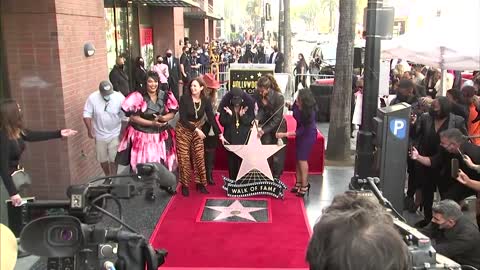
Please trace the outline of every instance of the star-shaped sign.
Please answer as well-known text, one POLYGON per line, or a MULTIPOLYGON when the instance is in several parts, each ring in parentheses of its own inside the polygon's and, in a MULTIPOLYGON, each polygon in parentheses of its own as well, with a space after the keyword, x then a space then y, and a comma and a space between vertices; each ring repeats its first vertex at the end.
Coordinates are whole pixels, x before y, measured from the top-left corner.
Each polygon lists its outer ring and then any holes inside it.
POLYGON ((260 72, 258 73, 257 74, 257 75, 259 79, 262 75, 262 73, 260 72))
POLYGON ((245 207, 237 200, 236 200, 229 206, 204 206, 207 208, 215 210, 220 212, 220 214, 213 220, 216 221, 221 220, 230 217, 239 217, 256 222, 257 220, 249 213, 253 212, 266 209, 267 208, 259 207, 245 207))
POLYGON ((255 125, 254 125, 251 130, 249 139, 246 145, 225 145, 226 149, 234 153, 241 158, 242 158, 242 162, 236 180, 240 179, 249 172, 254 169, 256 169, 265 175, 269 179, 273 181, 273 177, 267 159, 278 151, 286 145, 277 146, 279 145, 262 145, 260 138, 258 138, 258 131, 255 125))

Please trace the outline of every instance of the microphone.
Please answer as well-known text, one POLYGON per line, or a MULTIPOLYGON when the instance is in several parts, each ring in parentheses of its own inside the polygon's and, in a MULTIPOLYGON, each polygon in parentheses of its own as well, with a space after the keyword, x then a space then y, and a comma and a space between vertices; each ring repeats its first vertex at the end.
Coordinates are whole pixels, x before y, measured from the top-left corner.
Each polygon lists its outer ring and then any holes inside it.
POLYGON ((116 270, 116 269, 113 263, 109 261, 105 261, 104 265, 104 269, 107 270, 116 270))
POLYGON ((163 165, 157 162, 151 162, 147 163, 141 163, 137 164, 137 171, 140 176, 145 179, 143 181, 151 180, 149 181, 153 180, 161 186, 168 187, 174 187, 177 182, 176 176, 171 172, 163 165))
POLYGON ((375 182, 379 182, 379 180, 377 177, 376 179, 372 177, 367 177, 367 179, 366 180, 370 187, 372 192, 373 192, 379 201, 382 205, 388 206, 388 200, 383 196, 381 192, 378 188, 375 182))
POLYGON ((377 198, 381 204, 390 209, 391 209, 397 218, 406 223, 406 221, 404 217, 394 208, 390 201, 383 196, 381 192, 378 188, 376 184, 377 183, 381 180, 377 177, 367 177, 365 182, 365 180, 359 180, 359 183, 367 183, 370 187, 371 190, 377 198))

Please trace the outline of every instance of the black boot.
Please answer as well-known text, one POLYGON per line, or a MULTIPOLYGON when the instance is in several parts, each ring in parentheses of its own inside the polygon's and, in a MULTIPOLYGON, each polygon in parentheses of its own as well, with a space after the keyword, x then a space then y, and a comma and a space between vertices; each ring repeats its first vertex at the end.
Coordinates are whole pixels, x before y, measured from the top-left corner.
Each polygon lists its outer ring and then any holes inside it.
POLYGON ((182 194, 184 197, 188 197, 189 195, 189 191, 188 187, 184 186, 182 186, 181 191, 182 189, 182 194))
POLYGON ((205 164, 207 183, 210 185, 214 185, 215 183, 213 179, 213 172, 215 157, 215 150, 211 151, 205 151, 205 164))
POLYGON ((206 188, 203 184, 197 183, 196 185, 197 191, 199 191, 201 193, 205 194, 209 194, 208 190, 206 188))

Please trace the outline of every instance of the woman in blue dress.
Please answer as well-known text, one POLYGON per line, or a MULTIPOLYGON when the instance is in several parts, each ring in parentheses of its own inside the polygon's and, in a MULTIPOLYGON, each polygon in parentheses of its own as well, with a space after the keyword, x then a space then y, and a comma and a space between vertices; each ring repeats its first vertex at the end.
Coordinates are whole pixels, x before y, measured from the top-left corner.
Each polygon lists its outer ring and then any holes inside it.
POLYGON ((296 136, 296 158, 297 162, 296 167, 296 184, 291 190, 292 193, 297 193, 296 196, 302 197, 309 193, 310 185, 307 180, 308 174, 308 159, 317 137, 316 118, 315 120, 316 110, 316 104, 312 92, 307 88, 300 90, 297 98, 293 105, 287 104, 288 108, 293 111, 293 116, 297 123, 296 130, 293 132, 280 132, 276 134, 277 138, 282 138, 290 136, 296 136))

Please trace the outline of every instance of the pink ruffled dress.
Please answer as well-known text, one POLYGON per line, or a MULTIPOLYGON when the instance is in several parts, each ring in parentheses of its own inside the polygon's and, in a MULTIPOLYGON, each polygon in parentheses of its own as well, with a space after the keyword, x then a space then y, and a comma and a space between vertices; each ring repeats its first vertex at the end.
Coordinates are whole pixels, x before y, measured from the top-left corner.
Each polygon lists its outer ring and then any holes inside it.
MULTIPOLYGON (((132 122, 130 122, 120 143, 118 151, 121 152, 130 149, 130 165, 132 170, 136 172, 136 167, 138 163, 153 162, 158 162, 164 165, 171 171, 175 170, 177 166, 175 139, 175 130, 168 124, 162 128, 142 126, 132 122)), ((147 120, 154 120, 155 114, 162 115, 172 112, 178 111, 178 103, 171 91, 165 92, 159 89, 157 103, 151 101, 148 95, 143 95, 139 92, 134 92, 127 96, 122 105, 122 109, 128 116, 137 115, 147 120)))

